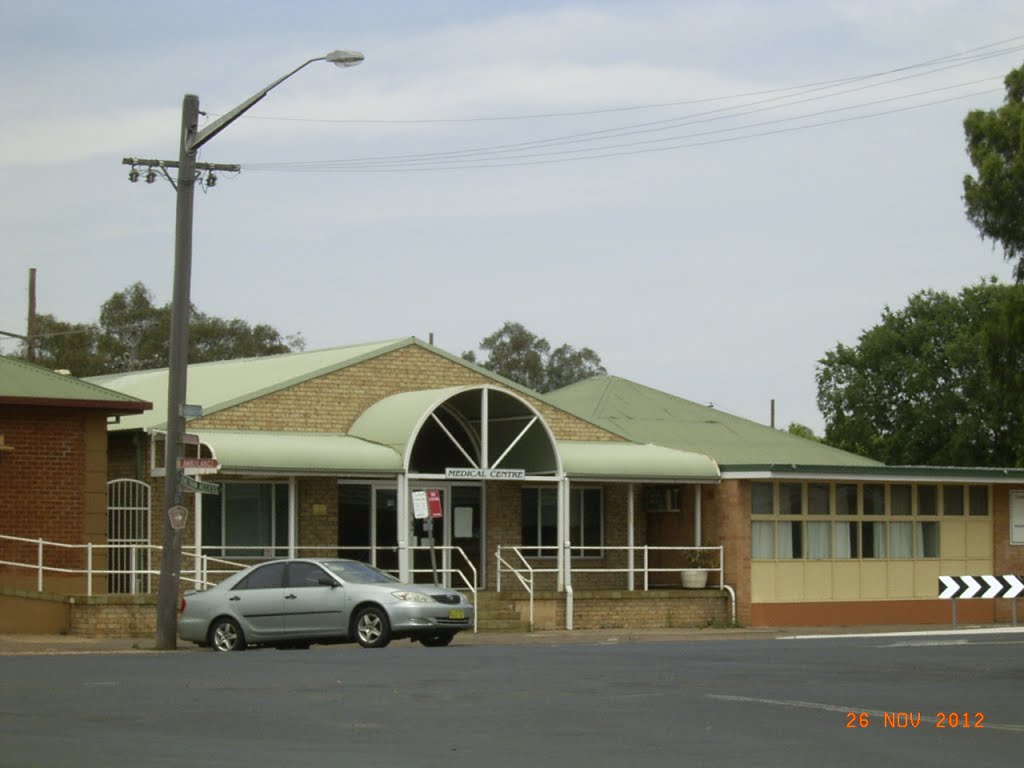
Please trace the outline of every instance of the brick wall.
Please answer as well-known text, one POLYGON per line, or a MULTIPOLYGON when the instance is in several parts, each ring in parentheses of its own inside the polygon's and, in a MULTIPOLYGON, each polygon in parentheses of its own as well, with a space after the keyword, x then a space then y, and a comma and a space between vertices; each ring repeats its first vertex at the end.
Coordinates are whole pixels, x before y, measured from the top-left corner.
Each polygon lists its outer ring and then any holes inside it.
POLYGON ((298 484, 298 521, 300 556, 306 557, 323 556, 333 556, 337 555, 338 527, 338 488, 337 479, 332 477, 319 478, 303 478, 298 484), (330 545, 322 550, 305 549, 306 547, 330 545))
MULTIPOLYGON (((419 346, 408 346, 397 350, 189 422, 190 428, 327 432, 347 432, 358 417, 371 405, 393 394, 408 391, 453 386, 495 384, 493 380, 445 357, 419 346)), ((559 440, 622 440, 617 436, 536 399, 527 397, 532 406, 540 412, 559 440)))
MULTIPOLYGON (((0 534, 68 543, 104 542, 106 533, 106 417, 104 413, 82 409, 16 406, 0 406, 0 432, 10 450, 0 452, 0 534)), ((84 567, 84 551, 52 548, 45 551, 45 565, 55 567, 84 567)), ((0 558, 20 562, 36 560, 36 545, 0 541, 0 558)))
POLYGON ((737 592, 737 619, 740 624, 749 624, 751 615, 750 568, 751 541, 750 508, 750 482, 743 480, 727 480, 718 485, 703 486, 701 499, 702 511, 702 535, 704 546, 723 546, 725 563, 724 581, 737 592))
MULTIPOLYGON (((1024 545, 1010 545, 1010 529, 1009 506, 1010 492, 1022 490, 1022 486, 993 486, 992 502, 994 547, 993 552, 993 569, 996 575, 1017 575, 1024 579, 1024 545)), ((995 601, 996 621, 1008 622, 1012 616, 1012 604, 1010 600, 1000 599, 995 601)), ((1016 602, 1017 615, 1019 622, 1024 616, 1024 598, 1018 598, 1016 602)))
MULTIPOLYGON (((594 629, 621 628, 625 629, 674 628, 727 625, 730 619, 729 598, 725 593, 717 590, 692 590, 684 592, 662 591, 640 592, 578 592, 574 594, 573 629, 594 629)), ((566 597, 556 593, 536 596, 534 608, 535 630, 564 629, 566 625, 566 597)), ((513 599, 516 609, 525 622, 529 620, 529 600, 513 599)))
POLYGON ((73 635, 100 637, 145 637, 154 636, 156 629, 156 612, 155 595, 108 595, 89 598, 77 597, 70 607, 70 630, 73 635))

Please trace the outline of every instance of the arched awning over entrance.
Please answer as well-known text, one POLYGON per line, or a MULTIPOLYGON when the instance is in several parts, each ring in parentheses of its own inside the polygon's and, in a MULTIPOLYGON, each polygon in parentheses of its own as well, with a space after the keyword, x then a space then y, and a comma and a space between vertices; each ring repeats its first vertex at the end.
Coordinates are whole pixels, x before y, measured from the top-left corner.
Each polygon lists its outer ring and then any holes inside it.
POLYGON ((462 479, 487 479, 497 472, 516 472, 522 477, 562 477, 561 461, 554 436, 541 415, 530 403, 515 393, 489 386, 469 386, 403 392, 387 397, 371 406, 358 418, 349 431, 349 435, 385 445, 398 452, 408 475, 432 476, 460 474, 462 479))

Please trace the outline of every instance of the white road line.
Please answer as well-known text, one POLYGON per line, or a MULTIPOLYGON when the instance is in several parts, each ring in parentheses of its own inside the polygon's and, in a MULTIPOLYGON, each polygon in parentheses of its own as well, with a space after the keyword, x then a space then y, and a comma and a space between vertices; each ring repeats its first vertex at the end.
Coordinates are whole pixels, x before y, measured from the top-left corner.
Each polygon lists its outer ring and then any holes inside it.
POLYGON ((776 638, 780 640, 808 640, 831 639, 866 638, 909 637, 953 636, 972 635, 997 634, 1024 633, 1024 627, 996 627, 994 628, 973 628, 952 630, 925 630, 894 632, 804 635, 776 638))
MULTIPOLYGON (((821 703, 796 700, 781 700, 721 694, 707 694, 708 698, 717 700, 805 709, 809 709, 843 713, 865 713, 872 717, 883 718, 887 714, 893 713, 880 710, 848 706, 841 706, 821 703)), ((1024 732, 1024 725, 991 723, 987 720, 983 720, 983 727, 977 730, 994 730, 1014 732, 1024 732)), ((939 723, 941 719, 931 716, 920 714, 920 722, 934 725, 939 723)), ((951 726, 948 730, 955 730, 951 726)))

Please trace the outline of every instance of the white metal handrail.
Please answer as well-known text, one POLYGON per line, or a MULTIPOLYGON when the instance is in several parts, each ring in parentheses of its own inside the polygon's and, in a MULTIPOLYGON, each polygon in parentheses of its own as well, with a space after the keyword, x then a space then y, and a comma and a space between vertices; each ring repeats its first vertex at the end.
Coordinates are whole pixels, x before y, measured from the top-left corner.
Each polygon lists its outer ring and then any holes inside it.
POLYGON ((501 593, 501 575, 503 567, 515 576, 529 595, 529 625, 531 632, 534 627, 534 574, 538 572, 557 572, 557 569, 536 569, 532 567, 517 547, 504 547, 516 553, 524 568, 520 569, 514 567, 502 555, 502 546, 498 545, 496 552, 497 568, 497 577, 496 592, 501 593), (523 576, 524 571, 527 575, 523 576))
MULTIPOLYGON (((97 552, 127 551, 134 552, 160 552, 162 547, 152 544, 109 544, 95 543, 73 544, 0 534, 0 540, 34 545, 36 552, 35 562, 7 560, 0 560, 0 565, 35 570, 37 574, 37 591, 44 592, 44 574, 49 573, 86 576, 86 591, 88 596, 93 596, 93 578, 111 575, 127 575, 131 577, 132 593, 136 593, 134 587, 138 575, 159 576, 159 569, 134 567, 135 558, 130 558, 133 565, 130 569, 97 568, 94 564, 97 552), (84 567, 65 567, 46 564, 46 548, 86 552, 84 567)), ((200 576, 207 571, 208 563, 212 562, 226 566, 232 571, 245 567, 245 564, 196 554, 188 548, 183 548, 183 556, 193 558, 194 569, 182 571, 183 579, 210 587, 213 583, 200 576)))
MULTIPOLYGON (((0 566, 35 570, 37 574, 37 591, 44 592, 45 574, 85 575, 87 595, 93 596, 93 578, 111 575, 128 575, 134 591, 137 577, 142 575, 159 576, 159 569, 134 568, 135 558, 129 558, 134 567, 127 569, 96 568, 94 564, 97 551, 137 551, 160 552, 162 547, 152 544, 101 544, 97 543, 73 544, 0 534, 0 540, 32 545, 35 551, 35 562, 0 559, 0 566), (64 567, 46 563, 47 548, 85 552, 85 567, 64 567)), ((194 547, 183 547, 182 556, 193 559, 194 569, 182 569, 182 581, 192 581, 195 588, 212 586, 217 582, 210 579, 211 575, 230 574, 251 564, 229 560, 196 551, 194 547)), ((450 576, 457 575, 465 585, 456 589, 468 589, 472 595, 472 603, 477 605, 478 570, 463 549, 457 546, 443 545, 434 549, 459 554, 469 574, 461 567, 442 568, 438 570, 450 576)), ((254 550, 253 546, 219 547, 201 548, 216 551, 233 550, 254 550)), ((296 549, 317 550, 337 550, 337 547, 310 547, 296 549)), ((428 569, 418 569, 412 573, 432 572, 428 569)), ((474 632, 477 631, 476 612, 474 610, 474 632)), ((430 550, 426 547, 414 547, 413 550, 430 550)), ((349 547, 345 549, 362 549, 355 547, 349 547)))
MULTIPOLYGON (((717 574, 718 588, 724 588, 724 546, 694 547, 679 547, 638 545, 632 546, 599 546, 572 546, 563 548, 572 554, 570 569, 571 573, 625 573, 629 575, 627 585, 630 590, 634 590, 634 578, 638 572, 643 574, 643 591, 649 591, 649 573, 679 573, 689 570, 702 570, 717 574), (649 561, 650 552, 678 552, 685 557, 691 553, 706 553, 717 566, 695 566, 651 567, 649 561), (604 564, 590 567, 580 564, 592 560, 600 560, 609 552, 631 552, 642 554, 643 567, 634 566, 614 567, 604 564), (600 550, 602 556, 596 557, 582 554, 600 550)), ((522 573, 529 572, 531 580, 533 574, 558 572, 557 564, 547 568, 539 568, 529 562, 527 557, 554 560, 559 547, 553 546, 542 546, 498 547, 497 556, 499 560, 497 591, 501 592, 501 574, 503 570, 510 572, 517 576, 524 587, 522 573), (523 564, 523 568, 515 568, 502 555, 502 551, 513 551, 523 564), (533 555, 534 551, 552 554, 533 555), (532 554, 524 556, 524 551, 532 554)))

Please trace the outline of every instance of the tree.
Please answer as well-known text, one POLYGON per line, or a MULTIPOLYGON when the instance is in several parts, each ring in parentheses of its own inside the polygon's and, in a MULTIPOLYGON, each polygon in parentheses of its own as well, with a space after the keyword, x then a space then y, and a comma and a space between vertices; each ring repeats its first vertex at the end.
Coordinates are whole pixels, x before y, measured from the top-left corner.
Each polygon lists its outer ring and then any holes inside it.
POLYGON ((1018 283, 1024 282, 1024 66, 1010 72, 1005 79, 1006 94, 1003 106, 990 111, 976 110, 970 112, 964 122, 968 153, 977 173, 977 178, 967 175, 963 181, 966 215, 983 236, 1001 244, 1007 261, 1017 260, 1013 273, 1018 283))
POLYGON ((821 438, 814 434, 813 430, 809 427, 798 422, 791 422, 786 430, 788 434, 818 442, 822 442, 821 438))
MULTIPOLYGON (((48 315, 38 317, 36 349, 38 363, 50 368, 71 370, 76 376, 91 376, 121 371, 165 367, 168 360, 170 316, 170 305, 156 306, 149 290, 141 283, 136 283, 114 294, 102 305, 98 322, 94 324, 68 324, 48 315)), ((251 326, 240 319, 227 320, 204 314, 193 305, 191 309, 189 361, 194 363, 281 353, 305 348, 301 336, 284 338, 269 325, 259 324, 251 326)))
POLYGON ((817 373, 818 405, 826 420, 826 443, 892 464, 983 466, 1024 466, 1024 299, 1024 286, 999 284, 994 280, 963 289, 958 296, 926 290, 911 297, 906 308, 895 312, 886 307, 880 324, 862 333, 855 348, 840 344, 819 361, 817 373))
POLYGON ((492 371, 538 392, 547 392, 606 372, 597 353, 588 348, 577 349, 566 343, 551 352, 551 344, 545 339, 537 336, 518 323, 506 322, 500 329, 480 342, 480 349, 487 352, 487 358, 480 362, 473 350, 462 353, 463 359, 476 363, 492 371))

